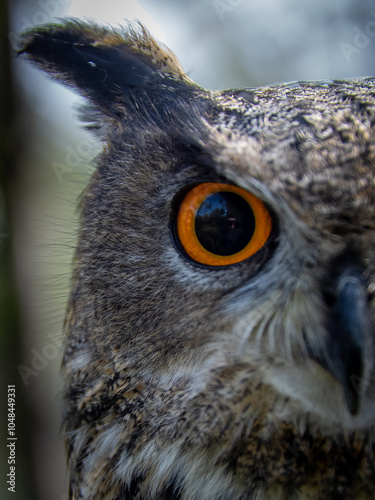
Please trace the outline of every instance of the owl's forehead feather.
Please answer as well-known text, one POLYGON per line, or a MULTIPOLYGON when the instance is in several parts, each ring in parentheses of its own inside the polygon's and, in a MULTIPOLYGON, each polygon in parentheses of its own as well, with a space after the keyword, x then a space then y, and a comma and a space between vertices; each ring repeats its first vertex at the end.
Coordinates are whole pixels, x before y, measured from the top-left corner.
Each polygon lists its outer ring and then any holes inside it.
POLYGON ((215 130, 215 139, 220 146, 213 147, 219 170, 241 184, 248 182, 252 179, 262 182, 271 191, 284 198, 297 211, 299 216, 311 222, 316 218, 321 226, 327 221, 327 232, 333 231, 330 221, 335 220, 341 231, 353 229, 359 225, 373 228, 375 217, 375 134, 374 130, 375 110, 374 94, 375 82, 373 78, 328 83, 314 83, 282 84, 260 89, 226 91, 215 96, 218 105, 211 123, 215 130), (250 103, 246 96, 247 92, 251 96, 250 103))

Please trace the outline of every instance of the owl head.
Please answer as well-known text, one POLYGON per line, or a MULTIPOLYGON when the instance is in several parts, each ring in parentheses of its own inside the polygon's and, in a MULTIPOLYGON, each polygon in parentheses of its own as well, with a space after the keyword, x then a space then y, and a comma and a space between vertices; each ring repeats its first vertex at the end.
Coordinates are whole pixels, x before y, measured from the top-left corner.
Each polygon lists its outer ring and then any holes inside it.
POLYGON ((363 78, 347 81, 294 82, 257 89, 206 91, 190 80, 171 51, 156 42, 142 25, 116 29, 70 20, 33 29, 23 35, 21 53, 56 79, 77 90, 87 101, 81 117, 103 143, 96 170, 82 197, 81 223, 66 323, 67 332, 63 368, 65 383, 64 423, 70 471, 70 499, 140 499, 221 500, 260 499, 368 499, 375 490, 375 363, 375 78, 363 78))

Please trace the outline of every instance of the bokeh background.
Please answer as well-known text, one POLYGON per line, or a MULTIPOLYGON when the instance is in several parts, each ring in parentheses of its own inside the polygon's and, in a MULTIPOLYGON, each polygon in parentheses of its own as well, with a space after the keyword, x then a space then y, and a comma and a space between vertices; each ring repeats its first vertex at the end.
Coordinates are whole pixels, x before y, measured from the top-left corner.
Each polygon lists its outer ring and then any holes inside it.
POLYGON ((76 108, 81 101, 75 94, 52 81, 22 60, 14 57, 18 33, 26 29, 67 16, 86 17, 117 24, 127 19, 140 19, 159 40, 167 45, 177 54, 189 76, 202 86, 211 89, 260 86, 282 81, 346 78, 375 74, 375 0, 230 0, 120 0, 93 1, 89 0, 3 0, 0 6, 1 56, 0 91, 1 114, 0 233, 0 358, 1 441, 0 458, 1 472, 0 497, 27 500, 67 500, 64 449, 59 433, 61 383, 59 379, 64 312, 69 289, 72 256, 77 232, 77 200, 92 173, 99 144, 78 125, 76 108), (8 471, 6 440, 6 401, 8 384, 15 384, 17 397, 16 410, 16 494, 8 492, 5 476, 8 471))

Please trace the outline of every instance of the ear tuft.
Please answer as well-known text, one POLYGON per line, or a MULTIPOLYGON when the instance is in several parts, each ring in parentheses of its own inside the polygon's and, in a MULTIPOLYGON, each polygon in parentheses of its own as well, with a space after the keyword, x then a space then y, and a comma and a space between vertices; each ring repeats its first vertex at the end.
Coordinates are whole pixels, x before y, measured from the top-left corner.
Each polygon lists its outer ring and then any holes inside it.
POLYGON ((183 92, 188 94, 199 88, 187 77, 175 55, 167 48, 158 43, 141 23, 116 29, 105 26, 100 26, 92 22, 86 23, 72 19, 59 24, 52 24, 34 28, 25 32, 21 38, 21 47, 19 54, 24 55, 37 65, 60 81, 77 89, 103 112, 112 116, 129 112, 129 107, 139 110, 150 99, 155 103, 163 101, 163 96, 168 90, 169 96, 183 92))

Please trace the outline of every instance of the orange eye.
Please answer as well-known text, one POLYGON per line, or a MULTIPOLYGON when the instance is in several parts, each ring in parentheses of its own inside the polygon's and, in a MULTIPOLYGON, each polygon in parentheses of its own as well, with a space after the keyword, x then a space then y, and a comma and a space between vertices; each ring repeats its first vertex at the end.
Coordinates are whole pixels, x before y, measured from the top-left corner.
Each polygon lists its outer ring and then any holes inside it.
POLYGON ((250 257, 263 247, 269 237, 272 227, 272 221, 269 213, 262 201, 242 188, 228 184, 216 183, 203 183, 193 188, 185 197, 182 202, 177 217, 177 233, 181 244, 186 253, 196 262, 211 266, 225 266, 240 262, 250 257))

